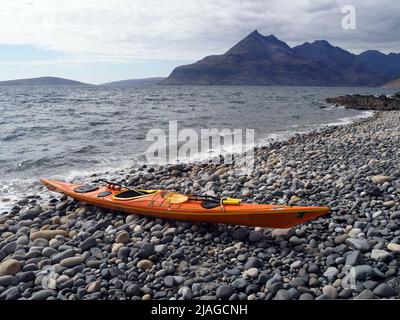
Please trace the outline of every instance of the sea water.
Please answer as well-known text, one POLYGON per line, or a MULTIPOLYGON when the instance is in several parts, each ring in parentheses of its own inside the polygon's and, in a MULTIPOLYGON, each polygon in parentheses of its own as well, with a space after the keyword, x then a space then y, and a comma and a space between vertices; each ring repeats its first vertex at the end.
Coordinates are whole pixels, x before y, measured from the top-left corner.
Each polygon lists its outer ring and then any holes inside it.
MULTIPOLYGON (((84 86, 0 86, 0 212, 22 193, 29 193, 39 186, 38 178, 43 177, 71 180, 84 177, 96 172, 117 170, 147 161, 143 154, 152 142, 145 139, 150 129, 168 130, 170 121, 177 121, 178 131, 187 128, 196 130, 207 129, 254 129, 254 143, 260 145, 274 139, 285 137, 296 132, 304 132, 324 126, 348 123, 357 118, 368 116, 372 113, 333 107, 324 102, 326 97, 352 93, 371 94, 390 94, 394 90, 375 88, 266 87, 248 86, 165 86, 155 85, 131 87, 84 86)), ((202 156, 207 158, 207 151, 202 150, 202 156)))

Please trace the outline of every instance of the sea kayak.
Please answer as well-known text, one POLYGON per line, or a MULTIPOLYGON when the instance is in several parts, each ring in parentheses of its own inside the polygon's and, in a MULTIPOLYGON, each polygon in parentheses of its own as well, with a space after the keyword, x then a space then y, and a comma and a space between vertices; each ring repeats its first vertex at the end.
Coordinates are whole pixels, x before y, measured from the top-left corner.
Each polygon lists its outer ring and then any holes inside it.
POLYGON ((51 191, 59 192, 71 197, 76 200, 100 207, 124 212, 130 214, 137 214, 145 216, 199 222, 219 223, 274 228, 288 228, 325 215, 330 211, 329 207, 273 205, 244 203, 240 199, 224 198, 218 199, 213 197, 197 195, 187 195, 165 190, 140 190, 128 188, 117 184, 109 183, 104 185, 100 184, 83 185, 45 179, 41 179, 42 183, 51 191))

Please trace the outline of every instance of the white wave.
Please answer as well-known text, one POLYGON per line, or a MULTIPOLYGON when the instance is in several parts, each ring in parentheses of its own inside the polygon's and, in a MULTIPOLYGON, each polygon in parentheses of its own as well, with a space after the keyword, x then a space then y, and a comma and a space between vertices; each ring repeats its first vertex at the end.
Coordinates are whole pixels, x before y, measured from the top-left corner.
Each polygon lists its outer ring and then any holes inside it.
POLYGON ((330 106, 322 108, 322 110, 328 111, 335 110, 337 109, 342 110, 346 109, 346 107, 341 105, 337 106, 339 105, 330 105, 330 106))
POLYGON ((355 116, 339 118, 336 122, 329 123, 326 125, 330 126, 334 126, 350 124, 356 121, 356 120, 369 118, 375 114, 373 111, 364 111, 360 114, 355 116))
POLYGON ((8 211, 14 206, 16 201, 20 200, 22 198, 33 195, 38 191, 40 185, 41 185, 39 180, 31 179, 24 180, 22 179, 13 179, 5 181, 0 180, 0 214, 8 211))
MULTIPOLYGON (((40 191, 42 185, 38 178, 45 178, 43 177, 39 177, 36 179, 21 179, 17 178, 5 181, 0 181, 0 215, 5 212, 9 211, 15 204, 19 200, 28 196, 35 195, 39 195, 42 200, 50 199, 50 193, 46 190, 40 191)), ((128 169, 133 168, 135 164, 139 164, 132 159, 136 158, 134 156, 130 159, 125 159, 122 161, 114 161, 110 159, 104 159, 102 165, 93 167, 93 169, 72 170, 46 177, 47 178, 69 182, 79 182, 83 183, 88 182, 94 178, 94 176, 100 176, 104 178, 115 177, 118 173, 128 169)))

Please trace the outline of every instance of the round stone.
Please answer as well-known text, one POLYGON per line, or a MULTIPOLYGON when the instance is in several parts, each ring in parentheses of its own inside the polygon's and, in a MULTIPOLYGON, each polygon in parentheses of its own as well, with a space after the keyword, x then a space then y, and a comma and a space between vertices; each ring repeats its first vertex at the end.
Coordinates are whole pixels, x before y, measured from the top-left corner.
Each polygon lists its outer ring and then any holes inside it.
POLYGON ((174 276, 167 276, 164 278, 164 282, 165 286, 170 287, 170 288, 175 286, 176 283, 175 278, 174 276))
POLYGON ((396 295, 396 292, 392 287, 385 283, 380 283, 373 291, 373 293, 380 297, 391 297, 396 295))
POLYGON ((368 277, 370 277, 374 275, 374 271, 372 267, 368 265, 358 265, 350 269, 350 275, 356 279, 357 280, 364 280, 368 277))
POLYGON ((118 243, 125 243, 129 241, 130 241, 130 237, 128 233, 129 232, 123 231, 119 233, 118 233, 115 239, 115 242, 118 243))
POLYGON ((274 298, 274 300, 288 300, 290 299, 290 295, 288 291, 289 290, 284 289, 280 289, 276 294, 274 298))
POLYGON ((93 237, 89 237, 84 240, 84 241, 80 243, 78 247, 84 251, 88 250, 93 247, 96 246, 97 242, 95 238, 93 237))
POLYGON ((395 243, 389 243, 387 246, 387 248, 391 251, 398 253, 400 253, 400 245, 395 243))
POLYGON ((314 296, 312 294, 308 293, 302 293, 304 294, 300 295, 299 300, 314 300, 314 296))
POLYGON ((237 278, 239 279, 234 280, 231 285, 232 285, 233 288, 241 290, 241 289, 245 289, 247 287, 248 283, 246 279, 242 278, 237 278))
POLYGON ((391 180, 391 177, 386 175, 376 175, 371 178, 371 181, 376 184, 382 184, 391 180))
POLYGON ((290 282, 290 285, 295 288, 305 286, 305 283, 303 278, 301 277, 295 277, 297 278, 293 278, 290 282))
POLYGON ((99 291, 101 287, 101 281, 99 280, 92 282, 89 284, 88 285, 86 289, 88 293, 93 293, 99 291))
POLYGON ((347 265, 354 266, 359 265, 364 263, 363 255, 362 254, 359 250, 354 250, 356 251, 353 251, 346 256, 346 260, 345 264, 347 265))
POLYGON ((259 270, 256 268, 251 268, 246 271, 246 275, 251 278, 257 278, 259 273, 259 270))
POLYGON ((354 238, 349 238, 347 239, 346 239, 345 243, 356 250, 358 250, 364 253, 370 250, 370 245, 368 241, 366 239, 362 238, 352 239, 354 238))
POLYGON ((330 280, 331 280, 335 279, 337 275, 339 272, 339 270, 335 267, 329 267, 324 273, 323 275, 329 279, 330 280))
POLYGON ((135 214, 131 214, 126 217, 125 222, 126 224, 130 224, 135 221, 135 220, 139 218, 139 216, 135 214))
POLYGON ((261 267, 262 264, 259 258, 255 257, 250 257, 247 262, 246 262, 244 267, 246 270, 252 268, 257 268, 261 267))
POLYGON ((348 235, 352 238, 357 238, 357 237, 362 231, 361 229, 357 228, 352 228, 348 233, 348 235))
POLYGON ((271 232, 271 236, 272 238, 276 238, 289 239, 294 233, 293 229, 291 228, 288 228, 284 229, 273 229, 271 232))
POLYGON ((231 285, 223 284, 219 286, 216 291, 216 297, 220 299, 227 299, 232 295, 234 291, 233 292, 233 288, 231 285))
POLYGON ((57 230, 42 230, 35 232, 31 233, 30 238, 31 240, 35 240, 41 238, 43 238, 49 240, 59 235, 66 237, 70 236, 69 235, 68 231, 59 229, 57 230))
POLYGON ((376 295, 370 290, 368 289, 364 289, 363 291, 354 298, 354 300, 363 300, 372 299, 376 299, 376 295))
POLYGON ((139 257, 143 258, 147 258, 154 254, 155 253, 155 249, 153 245, 149 243, 144 243, 140 248, 138 254, 139 257))
POLYGON ((322 291, 323 293, 324 294, 330 298, 328 299, 336 299, 337 297, 337 290, 334 286, 330 285, 328 285, 324 287, 322 291))
POLYGON ((0 276, 0 287, 8 288, 6 287, 10 286, 16 286, 19 282, 19 281, 16 277, 9 275, 3 275, 5 276, 0 276))
POLYGON ((252 194, 253 193, 251 189, 245 188, 244 188, 241 193, 242 197, 250 197, 252 194))
POLYGON ((21 269, 21 262, 15 259, 9 259, 0 263, 0 276, 9 275, 14 275, 20 271, 21 269))
POLYGON ((373 249, 371 253, 371 259, 378 261, 384 261, 388 260, 391 256, 392 255, 388 252, 384 250, 377 249, 373 249))
POLYGON ((31 296, 31 300, 45 300, 51 296, 55 295, 54 294, 54 291, 46 289, 44 290, 42 290, 35 293, 31 296))
POLYGON ((20 272, 15 276, 22 282, 29 282, 35 280, 36 277, 34 272, 32 271, 27 271, 25 272, 20 272))
POLYGON ((49 241, 46 239, 42 238, 38 238, 33 241, 32 246, 36 246, 47 247, 49 245, 49 241))
POLYGON ((137 263, 137 267, 140 269, 145 270, 151 269, 154 264, 152 261, 145 259, 146 260, 142 260, 137 263))
POLYGON ((127 287, 126 291, 126 295, 130 297, 135 296, 140 296, 140 287, 136 284, 131 284, 127 287))
POLYGON ((303 263, 304 262, 300 260, 296 260, 298 261, 293 261, 295 262, 291 263, 290 268, 292 270, 300 269, 302 267, 303 263))
POLYGON ((60 262, 60 265, 67 268, 72 268, 76 266, 81 264, 82 263, 84 259, 80 256, 76 256, 78 257, 72 257, 64 259, 60 262))
POLYGON ((258 231, 254 231, 249 234, 249 240, 252 242, 258 242, 263 240, 267 237, 266 236, 263 232, 258 231))
POLYGON ((118 259, 127 259, 129 256, 131 252, 131 248, 127 247, 121 247, 118 251, 117 255, 118 259))
POLYGON ((179 288, 178 294, 180 294, 182 296, 183 300, 191 300, 193 296, 191 289, 187 286, 186 286, 179 288))
POLYGON ((12 242, 11 242, 2 247, 1 251, 7 256, 8 255, 12 253, 16 250, 17 244, 18 243, 14 241, 12 242))

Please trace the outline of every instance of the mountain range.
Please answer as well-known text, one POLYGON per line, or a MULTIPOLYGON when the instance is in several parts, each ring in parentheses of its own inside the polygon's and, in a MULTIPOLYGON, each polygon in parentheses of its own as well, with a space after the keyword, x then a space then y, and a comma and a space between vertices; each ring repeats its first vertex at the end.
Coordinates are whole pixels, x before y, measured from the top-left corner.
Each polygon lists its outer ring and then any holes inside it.
MULTIPOLYGON (((157 77, 152 78, 123 80, 102 84, 108 86, 130 86, 163 84, 168 85, 272 85, 295 86, 375 86, 400 87, 400 53, 385 54, 375 50, 370 50, 355 54, 333 45, 324 39, 292 47, 272 35, 264 36, 255 30, 226 52, 224 54, 208 56, 195 63, 176 67, 167 78, 157 77)), ((89 85, 82 82, 55 77, 42 77, 36 78, 0 81, 0 85, 89 85)))
POLYGON ((273 35, 264 36, 255 30, 222 55, 214 55, 208 56, 195 63, 176 67, 169 76, 160 83, 170 85, 274 85, 333 86, 375 86, 380 85, 400 77, 400 54, 396 53, 384 54, 375 50, 368 50, 358 55, 332 45, 326 40, 318 40, 311 43, 307 42, 293 48, 273 35))

